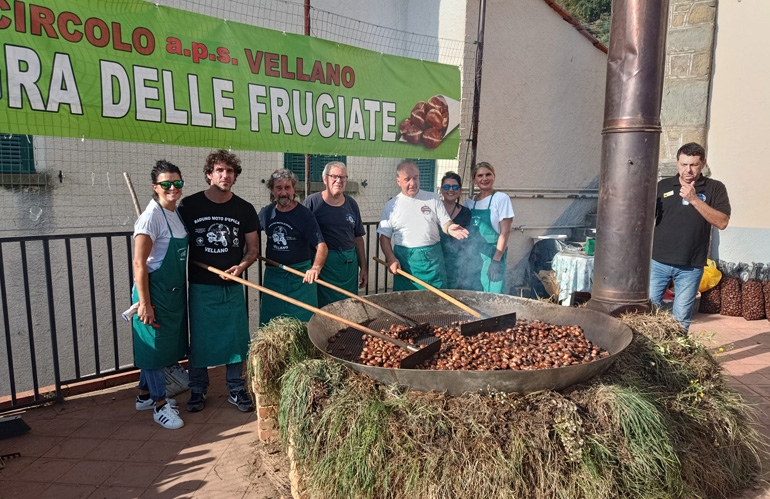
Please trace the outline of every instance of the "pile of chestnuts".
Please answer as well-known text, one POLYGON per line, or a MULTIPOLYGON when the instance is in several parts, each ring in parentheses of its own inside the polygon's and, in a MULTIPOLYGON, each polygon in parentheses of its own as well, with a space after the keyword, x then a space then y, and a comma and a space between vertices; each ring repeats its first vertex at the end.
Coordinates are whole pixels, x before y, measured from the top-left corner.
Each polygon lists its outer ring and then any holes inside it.
MULTIPOLYGON (((493 332, 483 332, 473 336, 463 336, 460 332, 460 323, 454 323, 449 326, 433 326, 433 335, 443 340, 439 353, 419 366, 420 369, 435 370, 531 370, 557 368, 586 363, 609 356, 609 352, 585 339, 581 326, 571 325, 555 325, 539 321, 531 321, 519 319, 515 327, 493 332)), ((393 368, 398 368, 400 360, 411 353, 405 349, 368 335, 363 335, 364 346, 358 361, 364 365, 393 368)), ((414 343, 413 335, 404 333, 410 331, 404 326, 393 326, 382 333, 409 343, 414 343)))

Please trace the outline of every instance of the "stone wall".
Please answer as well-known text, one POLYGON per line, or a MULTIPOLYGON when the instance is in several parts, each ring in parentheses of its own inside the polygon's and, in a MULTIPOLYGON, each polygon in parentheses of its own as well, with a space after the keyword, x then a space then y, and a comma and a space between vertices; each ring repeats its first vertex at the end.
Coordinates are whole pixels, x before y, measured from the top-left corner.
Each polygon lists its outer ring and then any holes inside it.
POLYGON ((713 61, 716 19, 717 0, 671 0, 669 10, 669 21, 667 37, 666 60, 661 117, 663 132, 661 138, 659 176, 664 177, 676 174, 676 152, 681 145, 690 142, 697 142, 705 146, 708 131, 709 99, 713 61))

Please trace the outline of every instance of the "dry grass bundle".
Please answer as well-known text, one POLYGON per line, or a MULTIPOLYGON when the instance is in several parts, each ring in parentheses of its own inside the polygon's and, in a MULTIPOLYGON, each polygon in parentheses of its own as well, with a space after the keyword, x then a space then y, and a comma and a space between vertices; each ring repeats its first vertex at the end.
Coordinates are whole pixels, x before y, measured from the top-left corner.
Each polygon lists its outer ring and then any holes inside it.
POLYGON ((280 377, 287 367, 317 354, 307 334, 306 324, 296 319, 282 316, 272 320, 267 324, 260 328, 257 339, 251 343, 249 355, 250 360, 248 370, 249 386, 256 386, 259 392, 277 397, 280 392, 280 377))
POLYGON ((542 392, 525 395, 497 393, 449 397, 443 394, 413 392, 380 384, 331 360, 313 359, 289 361, 281 375, 279 423, 284 444, 292 442, 303 486, 310 497, 337 498, 455 498, 459 497, 522 498, 698 497, 709 498, 726 497, 749 484, 759 473, 761 438, 750 423, 752 417, 739 395, 727 388, 719 366, 699 341, 680 335, 679 325, 669 314, 630 315, 622 319, 636 332, 634 341, 605 375, 561 392, 542 392))

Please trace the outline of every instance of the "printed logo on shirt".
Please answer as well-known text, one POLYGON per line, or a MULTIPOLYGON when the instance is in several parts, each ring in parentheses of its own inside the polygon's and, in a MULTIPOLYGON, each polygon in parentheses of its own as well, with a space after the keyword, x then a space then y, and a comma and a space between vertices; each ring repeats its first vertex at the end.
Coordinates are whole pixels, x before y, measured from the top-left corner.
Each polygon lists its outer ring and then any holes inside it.
POLYGON ((288 244, 286 238, 286 233, 284 227, 278 226, 272 234, 272 238, 274 245, 279 246, 287 247, 288 244))
POLYGON ((431 208, 427 205, 423 205, 420 209, 421 210, 423 214, 428 215, 432 213, 432 212, 431 208))
POLYGON ((220 223, 210 225, 207 231, 206 235, 208 242, 216 246, 228 247, 228 238, 230 231, 228 227, 220 223))
POLYGON ((297 240, 296 236, 292 236, 292 234, 295 229, 290 225, 283 222, 272 222, 266 229, 266 233, 270 236, 269 242, 272 246, 272 249, 276 251, 289 251, 289 246, 292 242, 297 240))
POLYGON ((187 257, 187 247, 185 247, 177 250, 178 258, 178 260, 182 261, 186 261, 187 257))
POLYGON ((352 214, 348 213, 345 217, 348 222, 351 226, 354 226, 355 224, 355 218, 352 214))
MULTIPOLYGON (((206 238, 204 251, 207 253, 214 253, 219 254, 229 252, 229 242, 231 234, 230 228, 221 223, 216 223, 211 225, 210 225, 206 231, 206 238)), ((238 239, 233 239, 234 247, 237 247, 238 239)))
POLYGON ((698 193, 697 196, 701 201, 706 202, 706 198, 705 194, 702 193, 698 193))

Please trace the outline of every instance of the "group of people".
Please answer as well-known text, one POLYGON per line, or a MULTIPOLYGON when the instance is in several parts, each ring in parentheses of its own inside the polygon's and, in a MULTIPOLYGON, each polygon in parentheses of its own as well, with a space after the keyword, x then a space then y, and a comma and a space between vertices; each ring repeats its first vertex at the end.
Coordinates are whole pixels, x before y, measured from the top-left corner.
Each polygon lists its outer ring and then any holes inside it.
MULTIPOLYGON (((183 426, 175 400, 166 397, 164 367, 175 363, 189 353, 189 412, 203 411, 209 382, 207 367, 226 364, 226 383, 230 402, 242 411, 254 410, 242 374, 250 337, 243 285, 195 265, 199 262, 238 277, 259 258, 259 231, 265 231, 267 265, 264 277, 264 286, 318 308, 346 296, 316 284, 318 278, 353 293, 367 285, 368 269, 363 237, 365 233, 357 202, 344 194, 348 176, 344 162, 327 163, 322 175, 325 189, 300 203, 296 193, 297 177, 287 169, 276 170, 267 181, 271 202, 258 213, 252 205, 231 191, 242 170, 239 158, 226 150, 217 150, 207 157, 203 172, 209 188, 182 199, 184 181, 179 167, 161 159, 151 170, 153 199, 135 222, 133 267, 135 280, 133 299, 139 306, 133 321, 134 361, 141 370, 136 410, 153 410, 154 420, 165 428, 175 429, 183 426), (304 273, 303 279, 280 268, 284 265, 304 273)), ((389 271, 394 274, 393 291, 421 288, 398 273, 400 269, 437 288, 505 292, 506 251, 514 214, 509 196, 494 191, 495 168, 484 161, 472 167, 472 179, 479 192, 461 204, 462 178, 451 171, 441 178, 441 198, 420 188, 419 170, 413 162, 403 161, 396 169, 396 182, 402 191, 385 204, 377 231, 389 271)), ((675 284, 674 316, 687 330, 706 258, 712 225, 723 230, 730 220, 730 203, 723 183, 701 176, 706 163, 705 149, 696 143, 682 145, 677 154, 678 174, 658 183, 650 285, 651 302, 658 305, 671 280, 675 284)), ((311 312, 263 293, 260 306, 260 325, 282 314, 309 321, 311 312)))
POLYGON ((139 394, 136 400, 136 410, 153 410, 154 420, 166 429, 177 429, 183 426, 175 400, 166 397, 166 382, 163 368, 175 363, 188 354, 188 317, 190 337, 188 366, 190 395, 187 405, 187 412, 203 411, 209 382, 208 366, 226 365, 226 382, 230 402, 243 412, 254 410, 242 376, 243 361, 247 358, 250 336, 244 292, 240 283, 219 276, 193 264, 199 262, 216 267, 233 276, 240 276, 256 259, 259 253, 258 233, 260 226, 256 211, 251 204, 235 195, 231 189, 242 169, 237 157, 224 149, 208 155, 204 168, 207 189, 182 199, 184 183, 180 169, 168 161, 158 161, 151 172, 154 197, 135 223, 133 264, 135 280, 133 298, 139 305, 132 324, 135 365, 140 368, 139 394))
POLYGON ((449 171, 441 180, 441 199, 432 193, 420 189, 419 169, 414 163, 407 161, 398 164, 396 181, 402 192, 385 203, 378 229, 379 240, 389 271, 394 274, 393 291, 420 289, 420 285, 399 274, 401 270, 439 289, 460 289, 504 293, 508 241, 514 215, 510 197, 494 190, 495 170, 491 164, 482 161, 472 167, 472 179, 479 192, 461 204, 462 180, 458 174, 449 171))
MULTIPOLYGON (((208 367, 225 365, 229 402, 245 413, 254 409, 242 375, 250 338, 244 291, 241 284, 197 265, 211 266, 237 278, 259 258, 259 231, 264 230, 267 238, 266 255, 270 263, 289 266, 304 273, 303 280, 275 266, 266 266, 264 286, 314 306, 321 306, 342 298, 342 294, 316 288, 316 280, 320 278, 352 292, 367 284, 368 274, 363 239, 364 231, 357 203, 344 194, 348 171, 342 162, 329 163, 322 174, 327 189, 299 204, 296 194, 297 176, 285 169, 276 170, 267 182, 271 203, 258 213, 253 205, 233 193, 232 188, 242 170, 240 160, 228 151, 218 150, 207 157, 203 172, 209 188, 182 199, 184 180, 178 167, 164 160, 158 161, 151 171, 153 199, 135 223, 133 264, 135 279, 133 298, 139 307, 132 323, 135 365, 140 368, 139 394, 136 400, 136 410, 153 410, 154 420, 165 428, 176 429, 184 426, 175 400, 167 397, 164 367, 175 363, 189 353, 189 396, 187 412, 203 411, 209 384, 208 367)), ((260 323, 264 324, 280 314, 309 320, 308 311, 262 293, 260 308, 260 323)))
MULTIPOLYGON (((344 162, 328 162, 322 173, 325 189, 298 202, 296 175, 285 169, 275 170, 267 181, 271 202, 257 213, 253 205, 231 192, 242 169, 239 158, 226 150, 217 150, 207 157, 203 172, 209 188, 182 198, 184 182, 180 169, 168 161, 158 161, 151 171, 153 198, 135 224, 134 276, 133 298, 139 308, 133 320, 134 364, 141 369, 136 410, 154 410, 154 420, 165 428, 175 429, 184 426, 175 400, 166 397, 164 368, 189 354, 189 388, 188 413, 204 410, 209 381, 207 367, 225 365, 229 402, 246 412, 254 408, 242 377, 250 336, 243 285, 206 269, 208 265, 238 278, 259 256, 259 231, 265 231, 266 243, 264 286, 317 308, 344 298, 344 294, 316 284, 319 279, 352 293, 367 285, 369 273, 363 237, 365 233, 357 201, 344 194, 349 174, 344 162), (290 267, 304 276, 300 277, 281 268, 290 267)), ((419 169, 407 160, 398 165, 396 181, 402 192, 386 203, 378 230, 381 246, 394 277, 394 290, 416 289, 412 283, 397 274, 400 268, 436 287, 502 292, 505 285, 506 250, 513 214, 509 197, 494 191, 495 170, 489 163, 478 163, 471 172, 479 194, 460 205, 462 177, 450 171, 441 181, 442 198, 420 189, 419 169)), ((260 325, 284 314, 307 322, 313 313, 263 292, 260 305, 260 325)))

